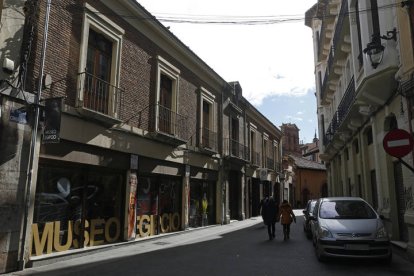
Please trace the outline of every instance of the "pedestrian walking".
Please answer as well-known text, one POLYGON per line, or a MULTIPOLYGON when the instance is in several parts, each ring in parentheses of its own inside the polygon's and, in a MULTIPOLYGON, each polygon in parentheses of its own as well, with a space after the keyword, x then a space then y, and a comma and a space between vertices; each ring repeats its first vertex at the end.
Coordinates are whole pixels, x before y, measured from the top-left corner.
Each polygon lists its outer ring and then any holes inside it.
POLYGON ((283 232, 285 241, 290 238, 289 233, 290 235, 290 224, 294 221, 296 224, 296 218, 294 214, 291 206, 287 200, 283 200, 282 204, 280 205, 278 217, 280 220, 283 227, 283 232))
POLYGON ((265 202, 270 198, 266 195, 260 202, 258 208, 260 214, 262 218, 265 225, 266 225, 265 222, 263 212, 265 202))
POLYGON ((263 219, 266 226, 267 224, 267 228, 269 239, 269 240, 273 240, 275 237, 275 226, 278 216, 277 216, 279 212, 278 204, 277 203, 273 197, 266 197, 265 201, 263 202, 262 213, 263 219))

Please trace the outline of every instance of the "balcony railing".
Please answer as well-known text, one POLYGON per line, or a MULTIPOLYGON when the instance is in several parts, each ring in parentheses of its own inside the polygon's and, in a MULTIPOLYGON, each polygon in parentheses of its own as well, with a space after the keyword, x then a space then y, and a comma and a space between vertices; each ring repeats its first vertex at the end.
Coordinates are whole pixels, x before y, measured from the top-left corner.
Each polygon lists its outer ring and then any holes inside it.
POLYGON ((327 61, 327 65, 324 76, 321 89, 320 98, 322 99, 326 96, 328 83, 329 78, 333 70, 334 61, 337 49, 339 49, 341 34, 343 30, 344 25, 345 17, 348 16, 348 1, 346 0, 342 1, 340 11, 335 28, 332 44, 327 61))
POLYGON ((253 151, 251 151, 251 164, 256 166, 260 166, 261 165, 260 154, 260 153, 253 151))
POLYGON ((320 40, 324 39, 324 38, 326 34, 326 20, 324 20, 327 15, 328 17, 328 0, 325 0, 320 2, 320 5, 323 6, 323 10, 324 10, 320 16, 322 17, 322 22, 321 31, 320 35, 318 39, 318 60, 321 60, 321 55, 323 52, 323 47, 324 43, 320 40))
POLYGON ((83 107, 93 111, 107 115, 113 117, 117 117, 121 108, 121 98, 123 91, 122 89, 111 84, 87 72, 79 73, 83 89, 83 107))
POLYGON ((274 170, 274 163, 275 165, 273 158, 271 158, 267 157, 266 160, 266 168, 272 170, 274 170))
POLYGON ((202 132, 201 139, 202 147, 211 149, 212 150, 217 151, 217 133, 208 129, 209 128, 202 128, 202 132))
POLYGON ((152 125, 159 126, 155 130, 161 133, 178 138, 181 140, 188 140, 189 131, 188 120, 186 116, 181 115, 167 107, 160 105, 156 105, 151 108, 156 120, 152 125))
POLYGON ((230 156, 233 157, 244 160, 247 160, 247 147, 238 141, 230 138, 224 138, 224 155, 230 156))
POLYGON ((332 141, 333 137, 345 119, 349 112, 355 100, 356 96, 354 77, 352 77, 349 83, 345 93, 339 105, 325 134, 323 142, 324 142, 324 145, 328 145, 332 141))
POLYGON ((282 172, 282 167, 280 162, 275 162, 275 171, 278 172, 282 172))

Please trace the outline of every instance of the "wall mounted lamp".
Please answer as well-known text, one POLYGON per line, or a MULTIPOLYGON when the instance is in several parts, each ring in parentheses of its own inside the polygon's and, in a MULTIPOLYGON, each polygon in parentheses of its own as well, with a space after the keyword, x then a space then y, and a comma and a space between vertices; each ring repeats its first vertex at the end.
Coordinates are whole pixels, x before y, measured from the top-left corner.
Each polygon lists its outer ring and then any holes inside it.
POLYGON ((368 57, 370 61, 373 68, 375 69, 382 61, 385 47, 381 43, 381 39, 388 40, 392 40, 396 41, 397 39, 397 35, 396 37, 397 31, 395 27, 392 31, 387 31, 387 34, 381 36, 379 33, 377 34, 372 35, 372 41, 367 44, 367 46, 363 51, 368 57))

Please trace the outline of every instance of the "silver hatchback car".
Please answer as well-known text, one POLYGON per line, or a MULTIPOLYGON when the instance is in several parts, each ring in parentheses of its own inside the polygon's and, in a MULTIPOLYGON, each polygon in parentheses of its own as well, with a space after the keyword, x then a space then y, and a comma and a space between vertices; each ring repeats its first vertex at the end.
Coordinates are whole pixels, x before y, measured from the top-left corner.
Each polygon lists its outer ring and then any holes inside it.
POLYGON ((357 197, 332 197, 328 198, 320 198, 311 217, 313 230, 313 241, 315 245, 316 255, 319 261, 323 261, 328 257, 358 258, 381 258, 390 263, 392 259, 392 251, 390 241, 381 218, 369 204, 361 198, 357 197))

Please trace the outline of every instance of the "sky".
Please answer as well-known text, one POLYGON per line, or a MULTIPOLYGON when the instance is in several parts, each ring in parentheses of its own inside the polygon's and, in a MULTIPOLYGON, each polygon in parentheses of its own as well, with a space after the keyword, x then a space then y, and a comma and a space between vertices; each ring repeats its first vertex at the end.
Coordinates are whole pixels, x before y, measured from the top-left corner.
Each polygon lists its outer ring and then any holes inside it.
POLYGON ((317 123, 312 32, 304 23, 304 13, 315 4, 318 0, 298 0, 293 2, 273 0, 173 0, 136 0, 153 15, 198 56, 226 81, 238 81, 242 88, 244 97, 248 100, 265 116, 275 125, 279 127, 284 123, 295 123, 300 130, 299 139, 305 143, 311 143, 317 129, 317 123))

